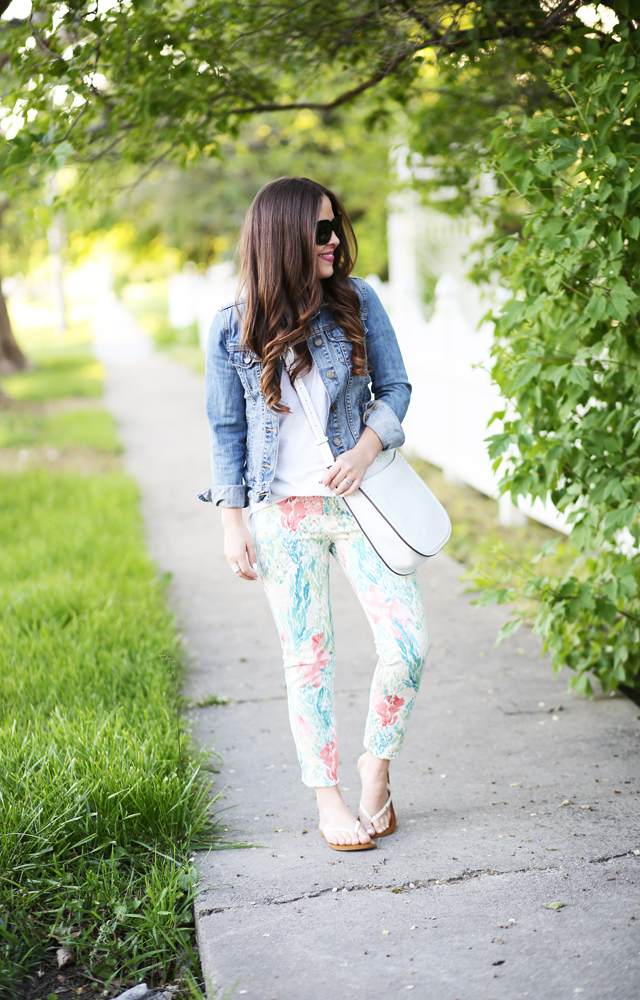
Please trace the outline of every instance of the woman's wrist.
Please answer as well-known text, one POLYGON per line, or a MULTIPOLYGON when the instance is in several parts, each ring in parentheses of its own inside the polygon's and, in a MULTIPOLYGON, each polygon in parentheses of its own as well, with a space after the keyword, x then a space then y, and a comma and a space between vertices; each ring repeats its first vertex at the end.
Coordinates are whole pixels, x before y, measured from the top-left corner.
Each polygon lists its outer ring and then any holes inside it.
POLYGON ((222 525, 225 530, 236 528, 244 524, 242 515, 243 513, 243 508, 239 508, 221 507, 221 517, 222 525))
POLYGON ((368 469, 382 449, 382 444, 377 434, 369 428, 365 428, 360 440, 352 449, 339 455, 320 481, 324 485, 340 496, 348 496, 358 489, 368 469))
POLYGON ((251 534, 243 519, 243 508, 221 508, 221 517, 225 538, 224 550, 227 561, 231 569, 240 579, 249 580, 257 580, 257 574, 254 568, 256 561, 256 553, 251 534))
POLYGON ((376 433, 372 428, 366 427, 358 442, 353 450, 359 452, 367 462, 369 466, 383 449, 382 442, 376 433))

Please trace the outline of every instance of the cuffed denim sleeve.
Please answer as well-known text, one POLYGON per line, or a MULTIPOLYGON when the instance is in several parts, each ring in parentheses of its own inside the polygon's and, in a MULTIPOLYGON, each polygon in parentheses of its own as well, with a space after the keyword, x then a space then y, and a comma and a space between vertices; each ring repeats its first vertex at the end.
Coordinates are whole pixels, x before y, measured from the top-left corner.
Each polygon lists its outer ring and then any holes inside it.
POLYGON ((367 329, 367 355, 370 368, 372 389, 375 398, 366 409, 363 418, 366 425, 372 428, 381 440, 384 449, 403 446, 405 438, 402 423, 407 411, 411 394, 411 388, 393 326, 375 290, 367 282, 361 281, 359 291, 364 300, 365 322, 367 329))
POLYGON ((244 482, 247 441, 247 426, 244 389, 236 369, 230 362, 225 340, 226 310, 220 310, 214 318, 208 339, 205 374, 205 407, 209 427, 213 481, 214 485, 198 494, 199 499, 224 507, 247 507, 247 487, 244 482))

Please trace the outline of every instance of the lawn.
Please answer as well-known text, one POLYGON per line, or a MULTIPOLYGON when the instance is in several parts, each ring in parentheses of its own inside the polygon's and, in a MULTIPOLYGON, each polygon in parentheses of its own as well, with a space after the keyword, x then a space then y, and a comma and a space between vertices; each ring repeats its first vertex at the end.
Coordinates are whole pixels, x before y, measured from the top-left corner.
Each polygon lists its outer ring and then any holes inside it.
POLYGON ((96 360, 53 356, 38 370, 3 381, 3 388, 19 400, 0 407, 0 456, 19 448, 34 458, 17 471, 0 473, 0 545, 3 559, 0 581, 0 995, 23 1000, 62 1000, 71 994, 88 998, 109 996, 142 979, 155 984, 183 978, 197 969, 192 905, 198 876, 191 860, 194 848, 215 842, 204 756, 196 754, 181 727, 179 688, 183 654, 165 598, 165 585, 145 552, 137 487, 117 466, 118 438, 109 413, 62 397, 94 397, 102 390, 96 360), (107 472, 83 472, 61 467, 61 458, 76 453, 111 457, 107 472), (72 961, 60 972, 55 964, 56 950, 68 947, 72 961))
POLYGON ((44 353, 37 357, 36 367, 31 370, 17 373, 3 379, 3 391, 12 398, 34 401, 50 400, 66 397, 98 397, 102 395, 103 367, 92 354, 63 350, 55 353, 44 353))

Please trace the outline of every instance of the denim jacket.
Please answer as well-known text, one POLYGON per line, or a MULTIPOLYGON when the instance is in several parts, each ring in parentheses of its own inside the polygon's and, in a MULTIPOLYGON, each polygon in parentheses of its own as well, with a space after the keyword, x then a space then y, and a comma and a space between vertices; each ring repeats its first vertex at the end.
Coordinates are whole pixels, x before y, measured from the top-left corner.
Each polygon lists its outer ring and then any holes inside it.
MULTIPOLYGON (((278 414, 267 407, 260 385, 262 366, 260 358, 241 345, 242 330, 234 303, 218 310, 208 337, 205 384, 205 404, 210 433, 214 485, 198 494, 199 499, 225 507, 245 507, 251 501, 257 504, 269 501, 278 453, 278 414)), ((366 352, 370 375, 353 376, 351 361, 352 345, 343 329, 336 324, 328 307, 324 306, 313 318, 310 325, 309 348, 331 399, 326 432, 334 457, 354 447, 367 425, 377 433, 384 449, 401 446, 405 440, 401 423, 407 411, 411 390, 393 327, 375 291, 363 279, 351 278, 360 300, 360 314, 366 334, 366 352)))

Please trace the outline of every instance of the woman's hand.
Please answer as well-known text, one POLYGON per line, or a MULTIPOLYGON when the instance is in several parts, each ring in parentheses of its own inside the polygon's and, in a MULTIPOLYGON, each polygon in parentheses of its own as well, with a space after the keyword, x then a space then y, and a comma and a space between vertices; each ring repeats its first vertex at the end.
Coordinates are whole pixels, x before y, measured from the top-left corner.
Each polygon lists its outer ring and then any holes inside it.
POLYGON ((355 492, 360 486, 367 470, 382 449, 382 444, 377 434, 372 429, 367 427, 355 447, 337 457, 333 465, 329 468, 320 482, 340 496, 348 496, 355 492))
POLYGON ((224 549, 225 556, 231 568, 239 578, 247 580, 257 580, 258 576, 253 567, 256 563, 256 555, 252 537, 242 518, 242 508, 222 508, 222 523, 225 534, 224 549))

